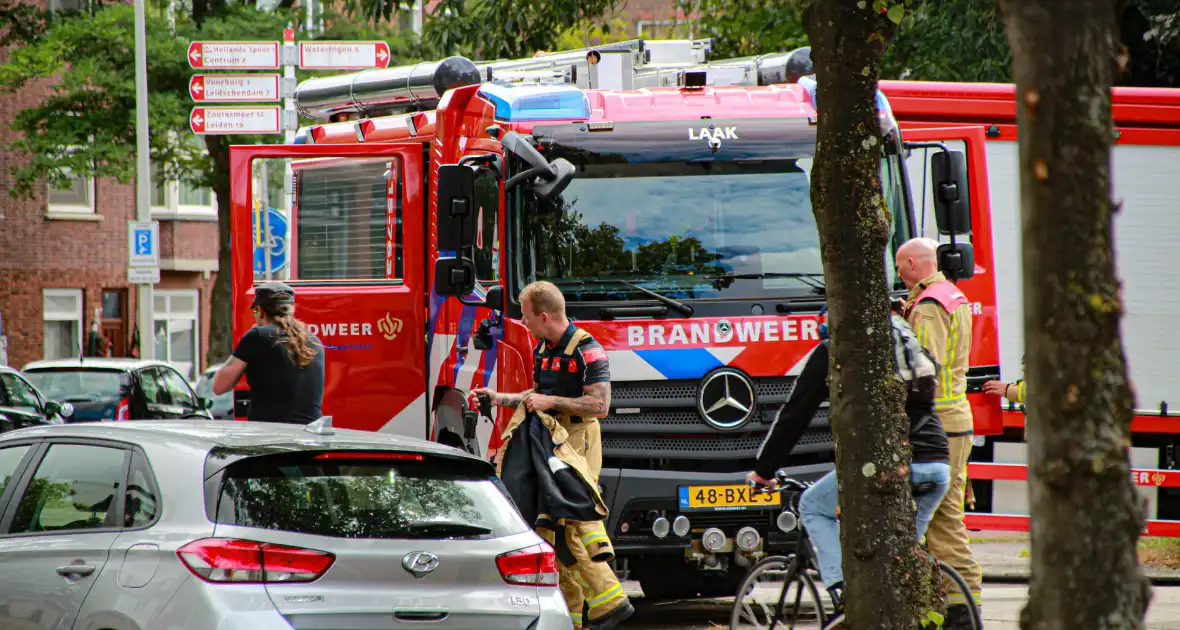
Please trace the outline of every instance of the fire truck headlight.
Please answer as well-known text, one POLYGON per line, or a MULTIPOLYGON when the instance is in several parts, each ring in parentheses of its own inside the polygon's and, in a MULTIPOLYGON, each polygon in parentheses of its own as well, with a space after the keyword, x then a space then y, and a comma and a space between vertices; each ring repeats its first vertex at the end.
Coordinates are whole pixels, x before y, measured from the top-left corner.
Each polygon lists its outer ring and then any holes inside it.
POLYGON ((670 522, 665 518, 661 516, 654 521, 652 525, 652 533, 658 538, 662 539, 668 536, 671 528, 670 522))
POLYGON ((689 534, 691 525, 689 519, 682 515, 678 515, 673 522, 673 531, 677 537, 682 537, 689 534))

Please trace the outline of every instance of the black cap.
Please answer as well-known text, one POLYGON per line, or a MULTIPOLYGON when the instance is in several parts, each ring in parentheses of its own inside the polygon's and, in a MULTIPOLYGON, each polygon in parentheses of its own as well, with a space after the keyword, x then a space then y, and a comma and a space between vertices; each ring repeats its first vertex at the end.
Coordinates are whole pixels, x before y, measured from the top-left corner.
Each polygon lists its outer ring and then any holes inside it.
POLYGON ((255 292, 255 296, 251 306, 266 306, 292 304, 294 303, 294 290, 286 284, 279 282, 267 282, 257 286, 255 292))

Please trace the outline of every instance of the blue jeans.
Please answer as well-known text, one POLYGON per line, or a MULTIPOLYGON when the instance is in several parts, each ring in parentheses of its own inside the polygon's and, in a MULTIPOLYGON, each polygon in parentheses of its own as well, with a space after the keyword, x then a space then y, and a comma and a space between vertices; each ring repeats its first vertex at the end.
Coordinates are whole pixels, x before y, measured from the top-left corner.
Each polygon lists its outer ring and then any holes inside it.
MULTIPOLYGON (((804 492, 799 503, 802 522, 814 544, 823 584, 828 588, 843 581, 842 560, 840 542, 840 528, 836 513, 838 502, 838 486, 834 469, 820 479, 816 484, 804 492)), ((916 525, 916 541, 923 537, 936 509, 950 486, 950 465, 946 463, 915 463, 910 466, 912 483, 936 483, 934 491, 915 498, 917 504, 916 525)))

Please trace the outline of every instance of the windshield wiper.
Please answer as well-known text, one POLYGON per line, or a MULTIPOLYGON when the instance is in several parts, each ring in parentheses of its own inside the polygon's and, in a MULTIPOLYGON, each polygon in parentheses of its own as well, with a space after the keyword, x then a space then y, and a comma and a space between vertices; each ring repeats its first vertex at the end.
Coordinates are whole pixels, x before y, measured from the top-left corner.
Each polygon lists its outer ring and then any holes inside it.
POLYGON ((607 284, 621 284, 653 298, 681 312, 686 316, 692 316, 694 309, 689 305, 645 288, 632 282, 620 279, 578 279, 576 280, 568 280, 558 281, 558 284, 564 284, 568 283, 573 284, 598 285, 607 284))
POLYGON ((820 293, 826 292, 826 287, 822 281, 815 280, 816 277, 823 278, 823 273, 775 272, 761 272, 759 273, 748 273, 736 274, 732 273, 718 274, 714 277, 720 278, 733 279, 754 279, 777 278, 789 278, 798 279, 812 287, 815 292, 820 293))
POLYGON ((485 535, 491 533, 491 529, 486 527, 465 522, 437 520, 439 521, 422 521, 408 524, 407 528, 412 534, 420 536, 430 536, 459 537, 485 535))

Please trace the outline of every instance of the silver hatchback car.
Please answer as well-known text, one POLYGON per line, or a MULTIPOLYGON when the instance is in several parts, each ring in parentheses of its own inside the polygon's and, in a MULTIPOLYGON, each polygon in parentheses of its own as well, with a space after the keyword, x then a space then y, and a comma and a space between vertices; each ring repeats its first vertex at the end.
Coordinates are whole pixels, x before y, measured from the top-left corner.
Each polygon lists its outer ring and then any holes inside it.
POLYGON ((567 630, 573 627, 559 590, 555 551, 526 525, 488 463, 446 446, 378 433, 333 429, 323 420, 309 426, 227 421, 151 421, 60 425, 24 429, 0 435, 0 628, 7 630, 84 630, 461 629, 567 630))

